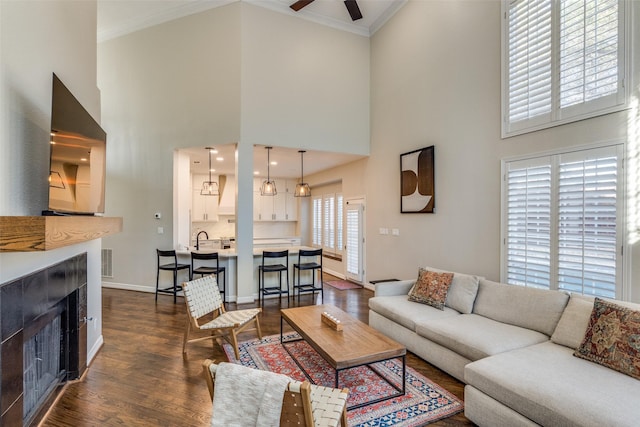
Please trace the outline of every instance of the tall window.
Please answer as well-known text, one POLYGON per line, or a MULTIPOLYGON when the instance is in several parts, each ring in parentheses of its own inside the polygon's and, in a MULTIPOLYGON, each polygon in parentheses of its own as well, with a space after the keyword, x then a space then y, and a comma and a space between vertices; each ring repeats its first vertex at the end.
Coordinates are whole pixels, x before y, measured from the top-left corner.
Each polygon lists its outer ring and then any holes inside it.
POLYGON ((509 283, 548 289, 559 289, 583 294, 613 298, 621 297, 621 275, 622 219, 623 215, 621 191, 622 146, 612 146, 523 160, 505 162, 504 212, 505 224, 504 255, 503 266, 505 281, 509 283))
POLYGON ((343 198, 342 194, 328 193, 330 194, 319 195, 313 196, 313 231, 312 242, 314 246, 323 248, 326 253, 337 255, 341 255, 343 246, 343 198))
POLYGON ((509 136, 607 113, 624 107, 626 101, 625 92, 626 67, 625 54, 625 0, 505 0, 505 7, 503 35, 503 91, 505 98, 503 105, 503 136, 509 136))

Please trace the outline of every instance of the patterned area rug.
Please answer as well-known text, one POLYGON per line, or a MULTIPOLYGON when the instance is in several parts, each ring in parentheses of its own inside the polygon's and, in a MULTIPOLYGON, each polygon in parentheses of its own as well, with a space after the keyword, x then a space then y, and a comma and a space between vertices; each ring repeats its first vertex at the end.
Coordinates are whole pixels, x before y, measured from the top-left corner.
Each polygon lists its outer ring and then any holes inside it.
MULTIPOLYGON (((348 411, 349 426, 367 427, 382 426, 391 426, 412 427, 423 426, 463 411, 463 403, 453 395, 409 367, 406 367, 406 395, 348 411)), ((280 335, 274 335, 240 343, 240 361, 235 359, 233 348, 228 343, 224 344, 225 353, 231 362, 258 369, 281 373, 299 381, 304 381, 306 377, 280 342, 280 335)), ((375 399, 392 393, 394 389, 366 366, 340 372, 340 387, 349 387, 349 406, 375 399)), ((317 384, 334 387, 335 372, 319 354, 303 341, 285 344, 317 384)), ((400 360, 392 360, 375 364, 376 368, 386 377, 400 385, 402 368, 400 360)), ((285 340, 296 338, 297 333, 285 334, 285 340)))
POLYGON ((345 280, 334 280, 330 281, 325 281, 324 283, 330 286, 340 290, 357 289, 362 288, 362 286, 358 284, 345 280))

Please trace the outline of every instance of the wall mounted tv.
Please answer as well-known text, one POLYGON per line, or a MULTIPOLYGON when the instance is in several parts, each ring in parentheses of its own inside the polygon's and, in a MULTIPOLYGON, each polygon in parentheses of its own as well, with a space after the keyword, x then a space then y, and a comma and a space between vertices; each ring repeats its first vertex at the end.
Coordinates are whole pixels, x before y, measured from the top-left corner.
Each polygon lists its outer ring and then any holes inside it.
POLYGON ((46 215, 59 214, 72 214, 91 215, 104 213, 106 160, 106 133, 54 73, 53 76, 52 93, 50 161, 48 210, 42 213, 46 215))

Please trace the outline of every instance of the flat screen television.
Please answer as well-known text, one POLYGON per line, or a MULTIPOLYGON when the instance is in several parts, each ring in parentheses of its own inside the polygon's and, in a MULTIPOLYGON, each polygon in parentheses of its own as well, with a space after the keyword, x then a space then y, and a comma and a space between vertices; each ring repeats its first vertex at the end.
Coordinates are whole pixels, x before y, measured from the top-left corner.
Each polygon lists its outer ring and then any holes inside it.
POLYGON ((104 213, 106 162, 106 133, 54 73, 53 77, 52 92, 49 187, 48 210, 42 213, 46 215, 65 214, 92 215, 104 213))

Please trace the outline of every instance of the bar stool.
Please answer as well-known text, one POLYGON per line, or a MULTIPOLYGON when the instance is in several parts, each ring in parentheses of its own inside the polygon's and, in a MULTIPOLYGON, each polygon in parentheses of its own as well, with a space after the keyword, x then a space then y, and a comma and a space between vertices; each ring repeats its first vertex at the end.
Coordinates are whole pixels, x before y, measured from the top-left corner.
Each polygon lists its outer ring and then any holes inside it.
POLYGON ((197 253, 191 252, 191 276, 190 280, 193 280, 193 276, 197 274, 201 275, 201 276, 214 274, 219 286, 220 284, 218 279, 220 274, 222 274, 222 288, 221 292, 223 302, 226 302, 226 267, 219 267, 219 256, 217 252, 209 253, 197 253), (194 260, 207 261, 215 260, 215 266, 211 265, 200 265, 196 267, 194 264, 194 260))
POLYGON ((259 267, 259 297, 261 306, 264 302, 264 295, 280 295, 287 294, 287 302, 289 305, 289 257, 288 250, 284 250, 282 251, 263 251, 262 258, 262 263, 259 267), (278 284, 277 286, 265 286, 264 277, 264 273, 275 273, 276 271, 279 275, 278 284), (284 264, 275 262, 265 263, 265 260, 269 259, 271 261, 279 258, 287 259, 284 264), (286 272, 286 290, 282 290, 282 271, 286 272))
POLYGON ((189 264, 177 263, 177 255, 175 250, 163 250, 157 249, 157 274, 155 298, 156 302, 159 293, 173 294, 174 299, 174 303, 176 303, 177 292, 182 290, 182 286, 178 285, 177 280, 177 274, 179 270, 187 269, 190 277, 191 277, 191 267, 189 264), (169 271, 173 271, 173 287, 159 288, 159 276, 161 270, 169 271), (161 264, 161 258, 172 258, 172 262, 161 264))
POLYGON ((296 291, 297 289, 299 303, 301 293, 310 292, 315 296, 315 292, 320 292, 321 297, 321 301, 323 301, 323 284, 322 249, 307 250, 299 249, 298 262, 293 264, 294 269, 293 271, 294 279, 293 292, 295 298, 296 291), (311 271, 312 277, 312 282, 304 284, 301 281, 300 275, 301 271, 311 271), (320 269, 320 276, 319 285, 316 287, 316 271, 320 269), (296 270, 297 272, 297 283, 296 280, 296 270), (319 256, 319 264, 317 261, 319 256))

